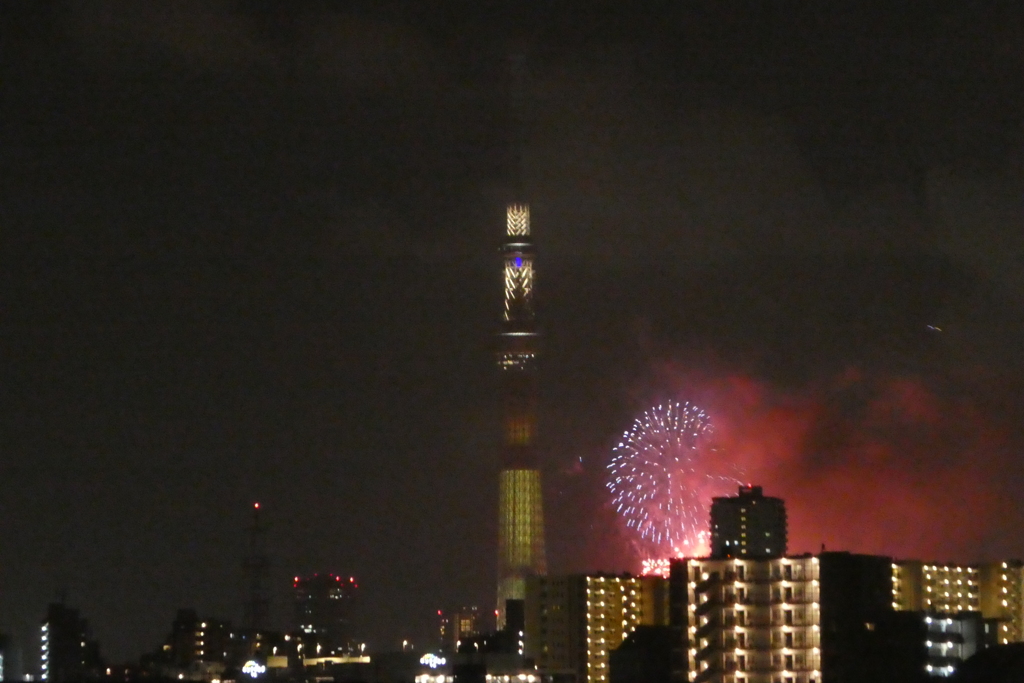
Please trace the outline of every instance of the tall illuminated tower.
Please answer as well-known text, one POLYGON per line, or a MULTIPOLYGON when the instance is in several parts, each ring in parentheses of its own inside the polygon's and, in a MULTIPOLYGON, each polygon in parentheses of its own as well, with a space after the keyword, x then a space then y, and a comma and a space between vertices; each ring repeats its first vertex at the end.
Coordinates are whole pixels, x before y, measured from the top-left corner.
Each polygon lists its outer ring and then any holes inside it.
POLYGON ((524 203, 512 203, 507 208, 507 233, 502 249, 504 284, 504 302, 503 323, 499 338, 498 366, 502 401, 503 440, 499 492, 498 582, 497 590, 499 628, 504 627, 506 600, 525 600, 527 577, 546 574, 546 565, 541 477, 536 449, 537 402, 537 334, 533 299, 535 250, 531 239, 529 206, 524 203))

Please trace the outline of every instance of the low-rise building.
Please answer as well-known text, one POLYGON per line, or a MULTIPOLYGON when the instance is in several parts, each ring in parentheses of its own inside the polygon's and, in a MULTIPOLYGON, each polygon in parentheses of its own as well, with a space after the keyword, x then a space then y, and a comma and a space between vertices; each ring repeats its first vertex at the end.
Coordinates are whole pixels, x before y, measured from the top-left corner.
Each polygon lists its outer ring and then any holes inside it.
POLYGON ((952 615, 964 612, 980 612, 984 619, 998 620, 998 643, 1005 644, 1024 641, 1024 565, 1019 561, 1006 561, 972 564, 934 563, 901 560, 892 562, 893 609, 924 612, 933 615, 952 615))
POLYGON ((660 577, 636 577, 629 575, 592 574, 554 577, 532 577, 528 579, 525 606, 525 656, 534 661, 539 675, 569 678, 582 683, 600 683, 608 680, 609 652, 619 647, 634 629, 641 624, 656 625, 668 623, 668 582, 660 577))

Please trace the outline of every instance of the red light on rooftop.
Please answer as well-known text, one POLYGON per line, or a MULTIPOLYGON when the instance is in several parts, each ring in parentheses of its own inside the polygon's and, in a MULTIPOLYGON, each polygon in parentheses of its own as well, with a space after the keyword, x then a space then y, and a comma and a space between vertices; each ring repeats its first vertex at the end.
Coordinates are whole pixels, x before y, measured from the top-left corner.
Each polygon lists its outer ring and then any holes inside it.
POLYGON ((259 502, 255 502, 254 505, 254 509, 258 509, 260 508, 260 504, 259 502))

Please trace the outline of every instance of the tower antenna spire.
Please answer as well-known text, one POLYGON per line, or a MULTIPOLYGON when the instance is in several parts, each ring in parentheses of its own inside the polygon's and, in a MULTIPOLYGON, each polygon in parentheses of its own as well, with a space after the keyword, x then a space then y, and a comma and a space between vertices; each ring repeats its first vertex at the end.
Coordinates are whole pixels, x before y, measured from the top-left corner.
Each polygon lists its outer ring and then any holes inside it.
POLYGON ((525 104, 526 55, 522 52, 514 52, 508 56, 509 84, 509 105, 511 138, 510 142, 512 161, 511 177, 512 193, 512 202, 517 203, 525 203, 524 176, 524 162, 523 158, 526 139, 525 104))

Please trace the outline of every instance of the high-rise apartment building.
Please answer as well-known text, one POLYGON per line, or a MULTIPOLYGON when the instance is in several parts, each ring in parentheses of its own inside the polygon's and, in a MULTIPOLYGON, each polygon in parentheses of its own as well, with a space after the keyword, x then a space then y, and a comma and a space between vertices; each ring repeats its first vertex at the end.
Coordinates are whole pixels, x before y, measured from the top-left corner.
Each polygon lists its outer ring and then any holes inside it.
POLYGON ((354 654, 358 650, 353 631, 352 611, 357 583, 353 577, 343 577, 333 574, 315 574, 309 578, 295 577, 293 583, 296 629, 306 635, 303 639, 304 646, 308 651, 305 656, 322 656, 354 654))
POLYGON ((764 496, 761 486, 741 486, 737 496, 713 498, 710 523, 711 529, 711 546, 712 558, 770 558, 785 556, 787 549, 787 519, 784 501, 778 498, 764 496))
POLYGON ((881 645, 893 639, 884 633, 892 611, 890 558, 842 553, 823 553, 817 556, 784 557, 771 559, 699 558, 672 561, 672 621, 681 627, 684 656, 677 658, 681 670, 675 673, 681 680, 722 683, 827 683, 831 681, 862 682, 886 680, 886 672, 897 669, 903 655, 881 645))
POLYGON ((820 560, 812 556, 774 560, 694 559, 674 563, 672 581, 686 581, 684 622, 688 681, 718 681, 732 683, 777 683, 822 683, 820 560))
POLYGON ((901 560, 891 563, 891 576, 893 594, 892 605, 894 609, 924 612, 933 615, 954 615, 961 612, 980 612, 983 617, 998 621, 998 642, 1002 644, 1024 642, 1024 565, 1019 561, 1007 561, 973 564, 934 563, 901 560))
POLYGON ((80 616, 78 610, 70 608, 61 603, 50 604, 40 629, 41 651, 41 680, 51 683, 62 683, 66 681, 79 681, 98 678, 102 667, 98 644, 91 639, 87 621, 80 616))
POLYGON ((594 574, 551 577, 534 576, 528 579, 525 604, 525 656, 534 660, 540 675, 574 677, 578 683, 598 683, 608 680, 609 653, 617 648, 638 625, 663 625, 668 623, 668 582, 662 577, 594 574))

